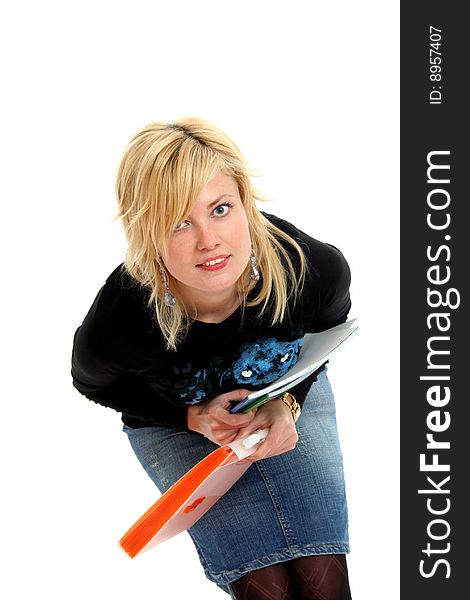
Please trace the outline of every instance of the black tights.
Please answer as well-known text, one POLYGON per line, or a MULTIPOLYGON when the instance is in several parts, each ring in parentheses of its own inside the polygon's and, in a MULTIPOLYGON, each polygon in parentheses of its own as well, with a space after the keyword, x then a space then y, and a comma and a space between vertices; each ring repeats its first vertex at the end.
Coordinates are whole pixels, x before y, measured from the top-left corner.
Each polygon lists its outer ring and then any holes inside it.
POLYGON ((233 600, 351 600, 346 559, 344 554, 330 554, 304 557, 276 564, 253 571, 228 585, 233 600))

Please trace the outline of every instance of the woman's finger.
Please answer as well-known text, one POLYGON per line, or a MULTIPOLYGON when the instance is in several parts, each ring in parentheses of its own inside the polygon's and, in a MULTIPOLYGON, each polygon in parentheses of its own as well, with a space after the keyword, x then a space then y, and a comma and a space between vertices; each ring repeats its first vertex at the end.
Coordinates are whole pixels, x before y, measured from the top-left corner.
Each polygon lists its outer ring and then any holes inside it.
POLYGON ((221 423, 231 427, 241 429, 239 428, 245 427, 252 422, 256 414, 256 408, 246 413, 239 413, 231 414, 226 409, 218 408, 214 413, 214 415, 221 423))
POLYGON ((258 444, 256 451, 245 460, 248 461, 254 461, 269 457, 278 455, 291 450, 295 448, 298 440, 298 435, 293 422, 280 420, 273 423, 267 436, 263 442, 258 444))

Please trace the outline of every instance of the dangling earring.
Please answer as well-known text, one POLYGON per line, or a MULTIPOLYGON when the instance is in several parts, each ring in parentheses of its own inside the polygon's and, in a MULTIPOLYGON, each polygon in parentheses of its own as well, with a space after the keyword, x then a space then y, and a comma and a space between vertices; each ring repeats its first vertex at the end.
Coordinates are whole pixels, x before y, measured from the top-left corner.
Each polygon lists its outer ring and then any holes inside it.
POLYGON ((164 289, 164 302, 167 307, 173 308, 176 304, 176 300, 175 296, 171 294, 169 287, 168 280, 166 272, 160 264, 159 269, 160 273, 162 282, 164 289))
POLYGON ((250 278, 255 281, 258 281, 260 278, 260 273, 255 255, 253 250, 252 249, 250 257, 251 269, 250 278))

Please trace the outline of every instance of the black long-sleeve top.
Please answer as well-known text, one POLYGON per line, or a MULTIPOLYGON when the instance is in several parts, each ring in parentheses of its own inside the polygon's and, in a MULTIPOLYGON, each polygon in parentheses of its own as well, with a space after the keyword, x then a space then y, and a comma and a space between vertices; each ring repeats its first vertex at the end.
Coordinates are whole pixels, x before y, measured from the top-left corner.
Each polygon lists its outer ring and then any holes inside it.
MULTIPOLYGON (((122 265, 118 266, 107 279, 74 337, 72 356, 72 384, 89 399, 120 412, 124 423, 134 428, 152 425, 163 425, 187 429, 188 406, 238 388, 258 389, 280 377, 297 361, 304 334, 322 331, 345 321, 350 308, 350 270, 341 252, 333 246, 313 239, 286 221, 265 213, 268 219, 300 244, 307 258, 309 270, 300 298, 289 307, 288 315, 281 324, 270 325, 269 315, 259 318, 258 307, 239 308, 223 322, 217 324, 193 321, 185 338, 176 351, 166 350, 163 338, 151 309, 147 304, 150 292, 132 279, 122 265)), ((292 390, 298 401, 302 403, 318 371, 292 390)), ((286 246, 295 263, 299 261, 295 251, 286 246)), ((248 295, 248 300, 258 293, 256 287, 248 295)))

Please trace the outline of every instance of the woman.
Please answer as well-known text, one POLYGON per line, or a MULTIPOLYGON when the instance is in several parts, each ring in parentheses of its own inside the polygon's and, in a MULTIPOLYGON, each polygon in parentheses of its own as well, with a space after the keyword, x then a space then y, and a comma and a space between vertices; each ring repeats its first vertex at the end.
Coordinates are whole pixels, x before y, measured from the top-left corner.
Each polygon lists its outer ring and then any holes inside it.
POLYGON ((345 321, 350 307, 348 265, 338 249, 309 237, 288 222, 258 210, 246 163, 234 142, 210 123, 190 117, 172 123, 151 123, 135 135, 125 151, 118 170, 116 187, 119 209, 128 244, 126 260, 108 278, 75 336, 72 363, 73 385, 89 399, 121 412, 125 431, 140 462, 162 493, 210 451, 259 429, 269 428, 269 434, 249 459, 253 463, 242 478, 189 530, 207 577, 234 598, 347 600, 350 596, 345 554, 349 551, 346 502, 341 454, 336 429, 334 400, 324 366, 282 398, 275 399, 246 414, 230 414, 232 403, 283 375, 297 359, 305 333, 321 331, 345 321))

